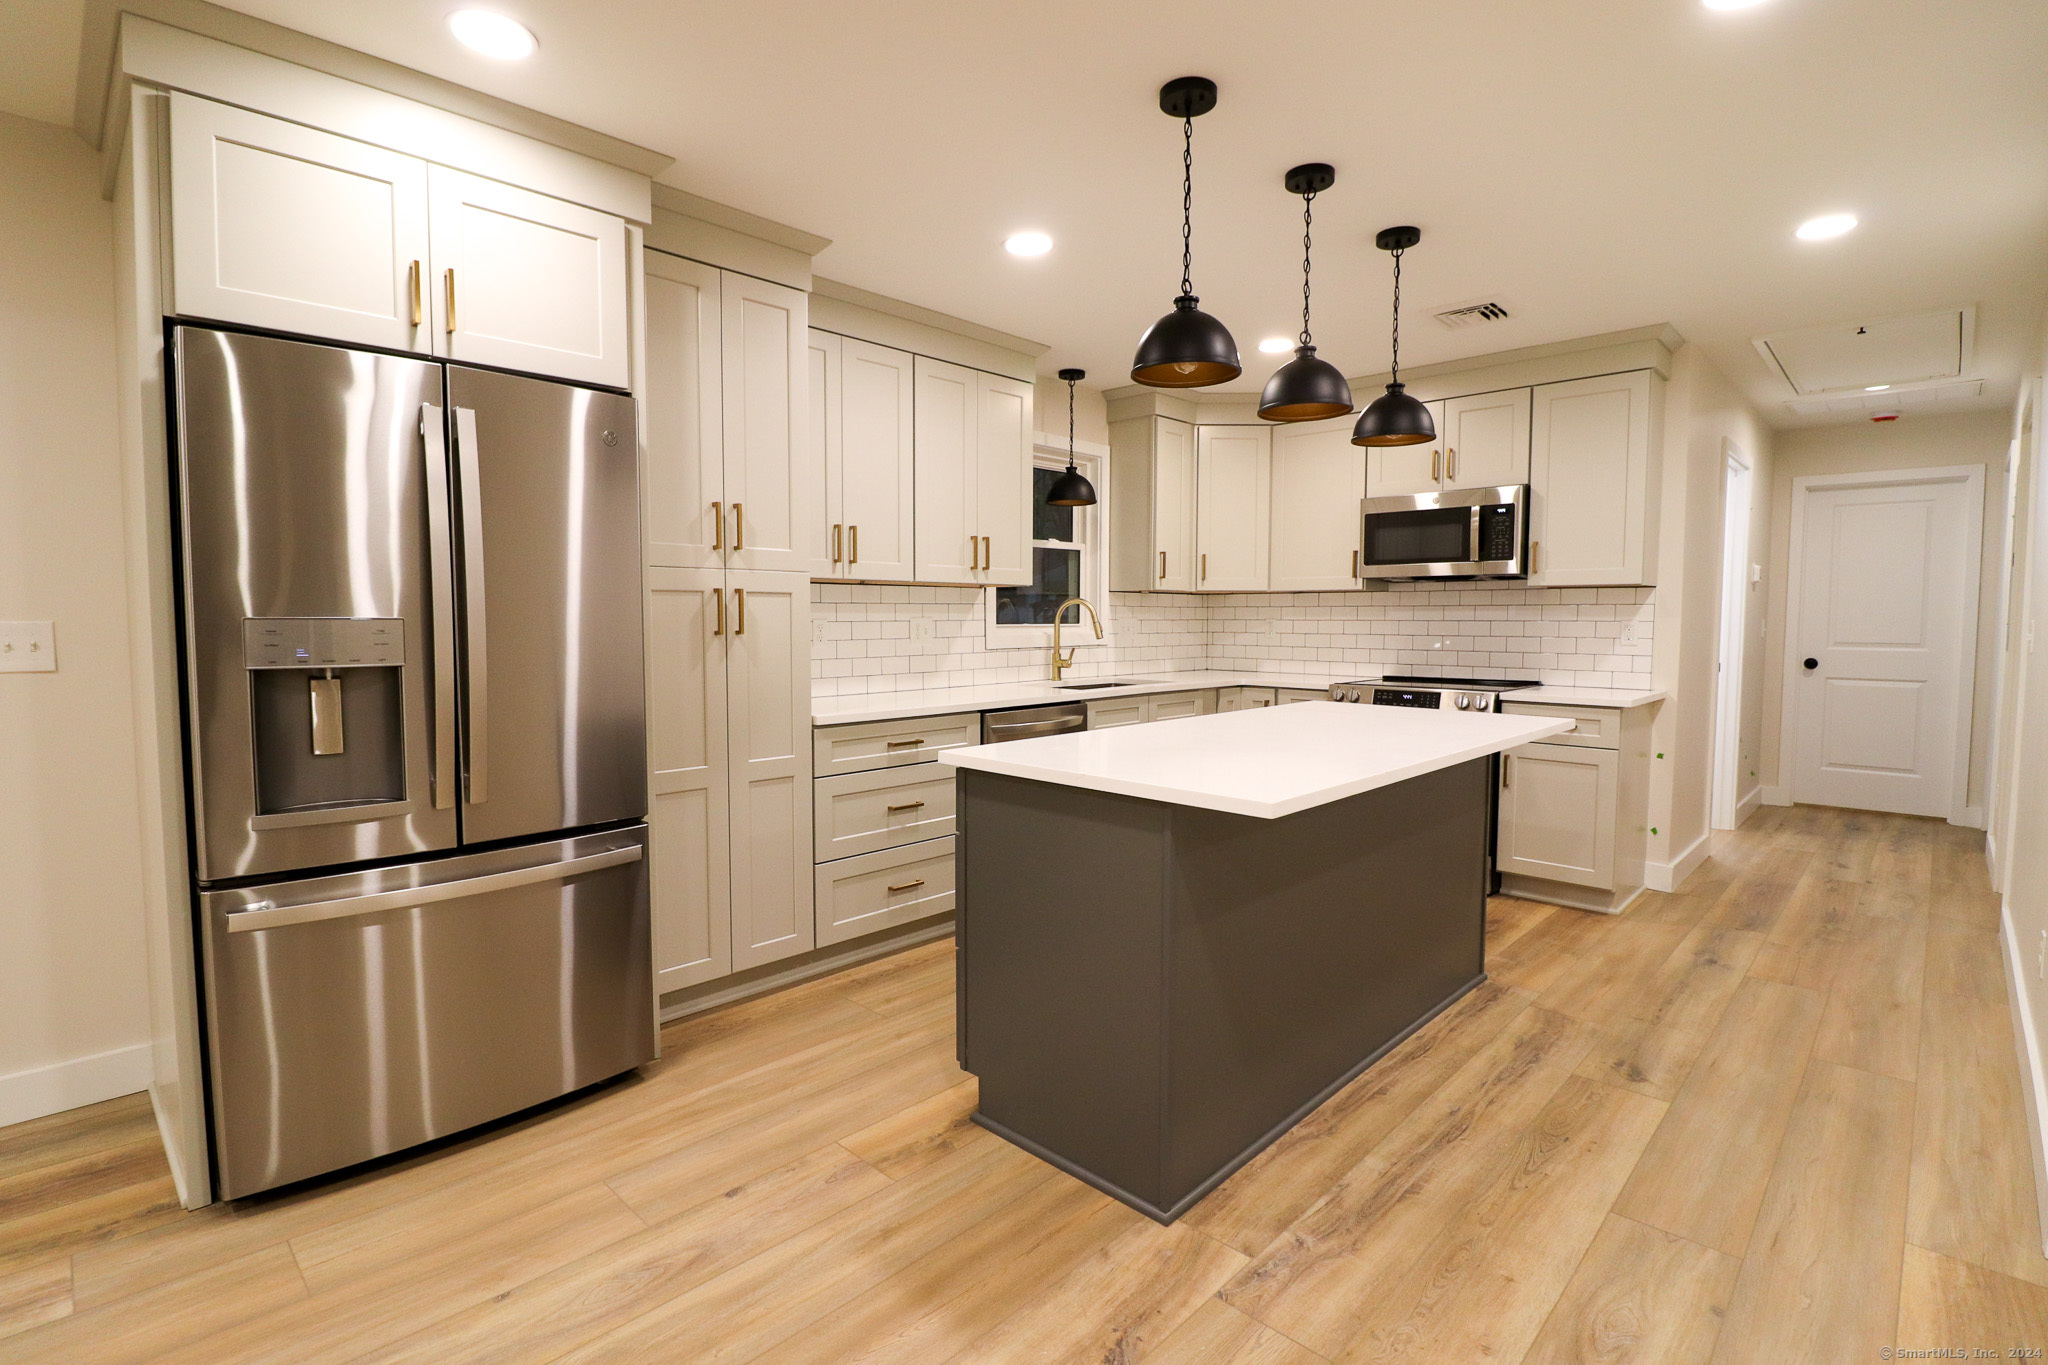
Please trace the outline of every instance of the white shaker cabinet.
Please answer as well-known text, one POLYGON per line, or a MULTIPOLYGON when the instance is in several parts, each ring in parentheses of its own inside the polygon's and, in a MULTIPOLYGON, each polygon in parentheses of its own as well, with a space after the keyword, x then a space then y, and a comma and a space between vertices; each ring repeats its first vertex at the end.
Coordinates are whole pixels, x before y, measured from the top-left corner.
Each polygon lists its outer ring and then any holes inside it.
POLYGON ((1531 390, 1520 388, 1447 399, 1443 404, 1443 414, 1438 433, 1443 449, 1443 488, 1456 489, 1524 484, 1530 481, 1531 390))
POLYGON ((732 571, 726 575, 726 635, 732 852, 732 963, 736 972, 815 947, 812 880, 813 850, 812 736, 809 655, 810 584, 806 575, 732 571))
POLYGON ((1206 591, 1265 591, 1268 585, 1271 430, 1265 427, 1201 425, 1196 429, 1197 487, 1196 587, 1206 591))
POLYGON ((824 453, 824 516, 829 525, 829 573, 831 577, 875 581, 909 581, 914 575, 914 439, 913 356, 908 352, 812 329, 810 336, 809 420, 815 449, 824 453))
POLYGON ((724 559, 725 504, 722 409, 720 272, 714 267, 659 252, 644 252, 645 330, 644 373, 640 383, 639 409, 644 445, 646 542, 649 564, 682 567, 721 567, 724 559))
POLYGON ((649 807, 653 944, 657 994, 725 976, 732 971, 731 906, 731 842, 726 651, 717 620, 724 607, 724 574, 656 567, 647 571, 647 625, 650 800, 649 807))
POLYGON ((1531 481, 1531 582, 1548 586, 1638 585, 1653 583, 1657 512, 1657 462, 1650 442, 1658 426, 1662 382, 1649 370, 1537 386, 1534 392, 1531 481))
POLYGON ((1367 447, 1367 497, 1422 494, 1439 491, 1443 486, 1444 402, 1425 403, 1438 435, 1432 441, 1415 445, 1367 447))
POLYGON ((429 286, 428 167, 425 162, 361 142, 174 91, 170 96, 172 273, 174 310, 182 316, 231 322, 359 344, 426 353, 432 349, 425 294, 429 286))
POLYGON ((729 568, 822 573, 828 567, 823 518, 823 453, 814 448, 805 426, 809 394, 807 296, 801 291, 730 271, 721 271, 721 292, 725 561, 729 568))
POLYGON ((629 386, 629 341, 624 222, 615 216, 496 181, 440 166, 429 166, 430 234, 435 285, 429 295, 440 352, 449 358, 621 388, 629 386))
POLYGON ((1603 889, 1614 887, 1619 756, 1615 750, 1536 743, 1502 754, 1495 864, 1501 873, 1603 889))
POLYGON ((922 582, 1009 584, 1030 582, 1032 387, 1019 381, 920 356, 914 358, 914 505, 916 578, 922 582))
POLYGON ((1113 423, 1110 428, 1111 457, 1109 467, 1112 546, 1110 585, 1116 591, 1192 591, 1196 585, 1195 537, 1196 505, 1195 430, 1191 424, 1167 417, 1150 416, 1113 423))
POLYGON ((975 486, 976 519, 982 538, 982 581, 998 585, 1024 585, 1033 582, 1032 530, 1034 393, 1030 383, 979 371, 975 373, 978 422, 975 486))
POLYGON ((1344 590, 1360 587, 1361 502, 1364 497, 1367 449, 1350 443, 1353 419, 1348 416, 1328 421, 1286 424, 1271 431, 1271 480, 1270 589, 1276 592, 1344 590))

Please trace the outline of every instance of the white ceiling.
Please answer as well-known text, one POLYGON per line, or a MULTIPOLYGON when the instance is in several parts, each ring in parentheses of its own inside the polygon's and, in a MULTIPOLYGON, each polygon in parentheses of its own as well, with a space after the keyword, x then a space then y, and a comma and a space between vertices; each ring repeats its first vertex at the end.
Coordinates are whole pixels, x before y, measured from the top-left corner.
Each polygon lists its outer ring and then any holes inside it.
MULTIPOLYGON (((1179 126, 1156 110, 1157 85, 1186 72, 1216 78, 1222 104, 1196 124, 1196 292, 1237 334, 1254 390, 1274 363, 1255 343, 1298 326, 1299 203, 1278 184, 1291 163, 1329 160, 1339 182, 1318 201, 1317 338, 1323 355, 1355 375, 1386 367, 1387 262, 1370 241, 1379 226, 1412 221, 1425 236, 1407 260, 1405 360, 1420 364, 1665 321, 1700 344, 1777 425, 1844 419, 1796 416, 1750 338, 1788 328, 1976 304, 1984 406, 2009 404, 2048 292, 2048 5, 2012 0, 1772 0, 1750 11, 1709 12, 1696 0, 1438 0, 1424 4, 1320 0, 1257 6, 1211 0, 1042 0, 1033 6, 932 1, 497 0, 540 36, 538 56, 510 67, 468 54, 442 26, 453 0, 234 0, 233 7, 675 155, 664 181, 834 239, 817 268, 832 277, 1052 344, 1044 369, 1079 363, 1107 387, 1123 382, 1138 334, 1169 306, 1178 278, 1179 126), (1508 303, 1512 320, 1453 332, 1427 314, 1486 296, 1508 303), (1795 242, 1798 221, 1835 209, 1857 213, 1863 227, 1835 242, 1795 242), (1054 253, 1028 262, 1004 254, 1001 239, 1022 226, 1052 233, 1054 253)), ((0 0, 0 108, 68 123, 80 0, 0 0)))

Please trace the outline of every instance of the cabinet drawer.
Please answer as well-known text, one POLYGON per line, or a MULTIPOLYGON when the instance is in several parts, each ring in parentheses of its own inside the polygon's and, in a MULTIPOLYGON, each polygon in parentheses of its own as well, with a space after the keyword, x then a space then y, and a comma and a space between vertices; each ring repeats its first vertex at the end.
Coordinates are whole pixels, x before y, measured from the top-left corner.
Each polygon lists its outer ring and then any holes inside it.
POLYGON ((881 852, 855 856, 817 865, 815 873, 817 943, 822 947, 954 909, 954 839, 948 836, 881 852))
POLYGON ((1547 719, 1571 719, 1575 728, 1564 733, 1546 738, 1541 743, 1610 749, 1619 749, 1622 713, 1619 709, 1511 702, 1503 703, 1503 712, 1547 719))
POLYGON ((1279 688, 1277 692, 1278 704, 1289 704, 1314 701, 1326 701, 1330 699, 1328 691, 1324 689, 1279 688))
POLYGON ((1141 696, 1088 702, 1088 730, 1098 730, 1147 723, 1152 717, 1149 698, 1141 696))
POLYGON ((979 744, 980 718, 978 711, 948 715, 819 727, 814 734, 816 776, 889 768, 931 761, 941 749, 979 744))
POLYGON ((954 833, 956 772, 948 765, 920 764, 906 768, 835 774, 814 780, 814 851, 818 862, 885 850, 954 833))
POLYGON ((1150 720, 1159 721, 1213 713, 1216 708, 1216 693, 1213 689, 1190 692, 1156 694, 1150 698, 1150 720))

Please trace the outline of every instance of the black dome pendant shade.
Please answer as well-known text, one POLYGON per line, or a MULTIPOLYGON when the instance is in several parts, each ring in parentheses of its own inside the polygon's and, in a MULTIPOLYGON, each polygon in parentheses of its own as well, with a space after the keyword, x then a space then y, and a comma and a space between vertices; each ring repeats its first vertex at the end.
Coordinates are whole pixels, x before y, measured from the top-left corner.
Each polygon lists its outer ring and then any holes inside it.
POLYGON ((1312 204, 1316 195, 1334 184, 1334 168, 1321 162, 1297 166, 1288 171, 1283 182, 1288 191, 1302 196, 1304 209, 1303 323, 1295 359, 1282 366, 1267 380, 1257 413, 1263 419, 1276 422, 1310 421, 1347 415, 1355 410, 1348 382, 1335 366, 1317 357, 1310 330, 1310 279, 1312 204))
POLYGON ((1085 371, 1078 368, 1063 368, 1058 373, 1058 377, 1069 384, 1069 463, 1067 468, 1054 482, 1048 490, 1046 501, 1051 506, 1089 506, 1097 504, 1097 496, 1091 482, 1077 470, 1075 461, 1074 420, 1075 395, 1074 386, 1080 379, 1085 378, 1085 371))
POLYGON ((1351 443, 1364 446, 1401 446, 1425 443, 1436 439, 1436 428, 1426 405, 1406 393, 1399 379, 1399 326, 1401 257, 1405 251, 1420 241, 1420 230, 1410 225, 1383 229, 1376 237, 1376 246, 1393 254, 1394 272, 1391 381, 1385 393, 1366 408, 1355 424, 1351 443))
POLYGON ((1209 386, 1236 378, 1242 372, 1236 343, 1222 323, 1199 309, 1191 278, 1192 120, 1216 107, 1218 87, 1206 77, 1187 76, 1170 81, 1160 89, 1159 104, 1163 112, 1184 122, 1183 269, 1180 294, 1174 301, 1174 310, 1153 324, 1140 339, 1130 377, 1140 384, 1165 388, 1192 388, 1209 386))

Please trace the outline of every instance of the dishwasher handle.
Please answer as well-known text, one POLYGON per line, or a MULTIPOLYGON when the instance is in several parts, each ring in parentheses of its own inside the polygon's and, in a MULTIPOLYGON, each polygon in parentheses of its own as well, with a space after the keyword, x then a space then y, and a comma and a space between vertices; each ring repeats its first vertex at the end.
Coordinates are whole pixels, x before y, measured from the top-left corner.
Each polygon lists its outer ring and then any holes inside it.
POLYGON ((1083 730, 1087 729, 1087 714, 1085 704, 1071 707, 1039 708, 1011 720, 998 719, 1001 712, 984 717, 983 738, 984 743, 999 743, 1083 730))

